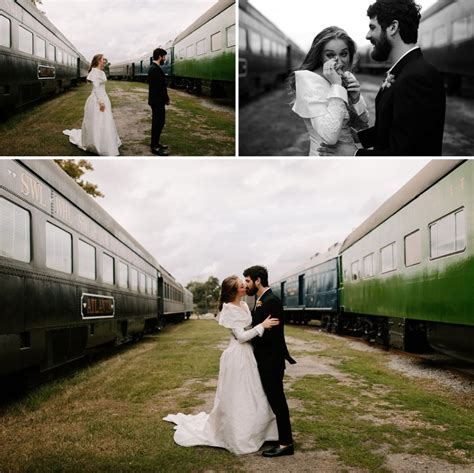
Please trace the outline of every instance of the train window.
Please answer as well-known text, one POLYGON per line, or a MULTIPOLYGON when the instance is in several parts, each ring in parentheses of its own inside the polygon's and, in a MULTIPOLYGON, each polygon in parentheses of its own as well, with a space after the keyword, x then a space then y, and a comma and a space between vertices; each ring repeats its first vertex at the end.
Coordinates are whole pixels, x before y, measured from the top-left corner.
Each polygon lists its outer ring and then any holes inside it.
POLYGON ((262 41, 262 45, 263 53, 264 55, 269 56, 271 55, 271 42, 269 39, 264 37, 262 41))
POLYGON ((132 268, 130 270, 130 289, 136 291, 138 291, 138 272, 136 269, 132 268))
POLYGON ((139 273, 139 288, 141 293, 145 293, 146 289, 146 279, 144 274, 143 273, 139 273))
POLYGON ((404 237, 404 241, 405 261, 405 266, 412 266, 421 263, 421 235, 420 230, 416 230, 416 231, 404 237))
POLYGON ((433 45, 436 46, 440 46, 448 44, 448 29, 446 25, 442 25, 434 30, 433 41, 433 45))
POLYGON ((359 278, 359 261, 356 261, 351 264, 351 278, 353 281, 357 281, 359 278))
POLYGON ((152 279, 148 276, 146 276, 146 292, 149 294, 153 294, 152 285, 152 279))
POLYGON ((29 54, 33 54, 33 33, 20 26, 19 27, 19 50, 21 51, 29 54))
POLYGON ((46 57, 46 41, 41 38, 36 36, 35 39, 35 52, 36 56, 38 56, 44 58, 46 57))
POLYGON ((249 43, 250 49, 253 53, 258 54, 262 53, 261 52, 262 46, 262 39, 260 35, 250 30, 249 31, 249 43))
POLYGON ((247 50, 247 32, 244 28, 240 27, 239 28, 239 49, 243 51, 247 50))
POLYGON ((103 282, 109 284, 114 284, 115 280, 114 275, 114 258, 110 256, 107 254, 103 253, 103 282))
POLYGON ((157 279, 153 278, 152 281, 152 285, 153 295, 158 295, 158 288, 157 281, 158 283, 157 279))
POLYGON ((363 270, 364 278, 369 278, 374 276, 374 254, 372 253, 364 257, 363 262, 363 270))
POLYGON ((96 252, 95 247, 79 239, 78 248, 78 272, 79 276, 90 279, 95 280, 96 278, 96 252))
POLYGON ((127 264, 119 260, 118 286, 124 288, 128 288, 128 268, 127 264))
POLYGON ((420 42, 421 49, 422 48, 427 48, 431 47, 432 43, 432 31, 429 31, 421 35, 420 42))
POLYGON ((453 42, 462 41, 468 39, 470 36, 470 25, 469 16, 461 19, 454 21, 452 26, 453 30, 452 37, 453 42))
POLYGON ((211 35, 211 51, 217 51, 221 49, 222 47, 222 37, 221 32, 214 33, 216 34, 211 35))
POLYGON ((49 43, 47 45, 47 59, 53 61, 57 60, 56 59, 56 47, 49 43))
POLYGON ((30 242, 30 216, 29 212, 5 199, 0 197, 0 255, 6 257, 25 262, 29 262, 31 257, 30 242))
POLYGON ((202 55, 206 53, 205 39, 202 39, 196 43, 196 55, 202 55))
POLYGON ((46 221, 46 266, 51 269, 53 269, 67 273, 72 273, 72 235, 58 227, 46 221))
POLYGON ((231 47, 235 46, 235 25, 232 25, 226 29, 226 47, 231 47))
POLYGON ((11 46, 11 21, 7 18, 1 15, 0 16, 0 46, 2 46, 10 48, 11 46))
POLYGON ((186 57, 189 58, 193 57, 194 55, 194 44, 190 45, 189 45, 186 50, 186 57))
POLYGON ((394 242, 384 247, 380 250, 381 258, 381 272, 383 273, 395 270, 396 268, 395 242, 394 242))
POLYGON ((430 254, 431 258, 436 258, 440 257, 464 250, 466 237, 465 226, 465 213, 464 208, 460 210, 452 213, 438 220, 430 225, 430 254))
POLYGON ((57 62, 59 63, 63 63, 63 55, 62 50, 58 49, 57 50, 57 62))

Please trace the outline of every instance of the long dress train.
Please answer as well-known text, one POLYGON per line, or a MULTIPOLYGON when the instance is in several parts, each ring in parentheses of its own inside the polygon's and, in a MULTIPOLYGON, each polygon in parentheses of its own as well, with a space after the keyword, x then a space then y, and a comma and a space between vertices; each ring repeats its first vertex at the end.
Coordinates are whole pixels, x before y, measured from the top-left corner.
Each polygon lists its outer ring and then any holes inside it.
POLYGON ((105 90, 105 83, 107 80, 105 73, 98 68, 93 68, 87 76, 87 80, 91 82, 93 87, 91 95, 87 99, 84 109, 84 116, 81 129, 65 130, 62 132, 68 136, 71 143, 86 151, 94 153, 101 156, 119 156, 119 148, 122 144, 118 135, 112 112, 111 102, 105 90), (105 104, 105 110, 101 113, 99 103, 105 104))
POLYGON ((202 412, 196 415, 170 414, 163 419, 175 423, 174 441, 178 444, 185 447, 201 445, 224 448, 236 454, 243 454, 258 451, 265 441, 278 441, 278 432, 275 417, 263 390, 252 346, 248 341, 257 336, 261 336, 264 330, 261 324, 253 328, 249 328, 251 324, 251 316, 247 303, 241 302, 240 307, 233 304, 225 304, 219 315, 219 324, 231 330, 231 338, 228 346, 221 356, 217 390, 213 408, 209 414, 202 412))

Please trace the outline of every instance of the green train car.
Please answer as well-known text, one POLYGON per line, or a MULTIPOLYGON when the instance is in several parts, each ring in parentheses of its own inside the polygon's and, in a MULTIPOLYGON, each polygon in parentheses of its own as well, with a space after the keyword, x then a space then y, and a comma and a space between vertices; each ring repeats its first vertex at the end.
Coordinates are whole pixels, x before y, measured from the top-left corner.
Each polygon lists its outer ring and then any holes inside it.
POLYGON ((346 238, 340 250, 342 278, 340 293, 341 306, 337 321, 338 328, 363 333, 369 338, 377 338, 387 345, 410 351, 418 351, 427 343, 437 350, 462 359, 474 361, 474 295, 473 291, 474 271, 474 160, 433 160, 346 238))

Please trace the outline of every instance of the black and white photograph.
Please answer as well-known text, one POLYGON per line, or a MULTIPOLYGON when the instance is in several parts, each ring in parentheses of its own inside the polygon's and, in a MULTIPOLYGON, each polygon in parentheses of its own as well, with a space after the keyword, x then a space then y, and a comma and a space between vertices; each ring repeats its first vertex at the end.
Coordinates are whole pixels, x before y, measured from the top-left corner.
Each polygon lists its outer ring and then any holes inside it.
POLYGON ((239 93, 240 99, 239 122, 239 155, 245 156, 471 156, 474 152, 474 134, 471 124, 474 117, 474 57, 471 53, 474 39, 473 19, 474 5, 470 0, 365 1, 334 0, 323 7, 308 0, 294 0, 290 9, 286 3, 269 0, 241 0, 239 4, 239 93))

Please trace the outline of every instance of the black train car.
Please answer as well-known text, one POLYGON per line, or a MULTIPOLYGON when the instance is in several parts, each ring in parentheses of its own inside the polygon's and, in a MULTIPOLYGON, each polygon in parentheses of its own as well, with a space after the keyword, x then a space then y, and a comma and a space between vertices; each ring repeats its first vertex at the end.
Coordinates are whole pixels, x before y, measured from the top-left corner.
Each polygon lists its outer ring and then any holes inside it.
POLYGON ((61 32, 34 6, 30 0, 0 0, 0 113, 12 110, 51 94, 57 93, 77 84, 86 75, 88 66, 87 61, 61 32))
POLYGON ((239 93, 242 99, 254 96, 274 86, 277 82, 285 79, 288 74, 300 66, 305 56, 304 52, 279 29, 246 0, 240 0, 239 5, 239 93))
POLYGON ((164 319, 184 315, 183 289, 165 269, 125 230, 52 161, 39 160, 15 161, 2 160, 0 164, 0 308, 0 376, 27 369, 46 370, 83 356, 90 349, 108 343, 120 344, 141 337, 145 332, 155 330, 163 324, 164 319))

